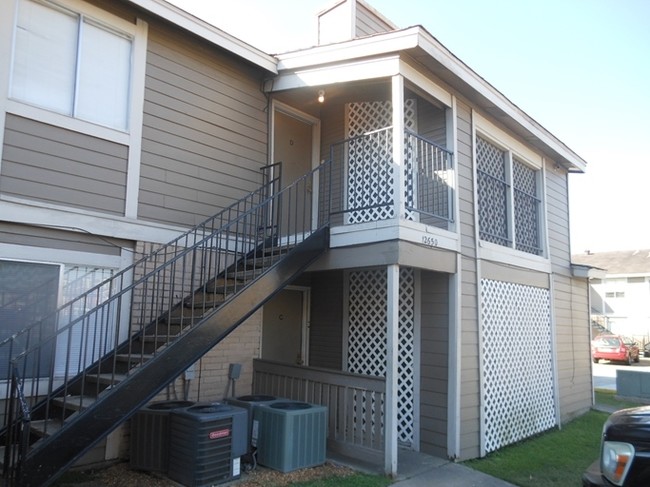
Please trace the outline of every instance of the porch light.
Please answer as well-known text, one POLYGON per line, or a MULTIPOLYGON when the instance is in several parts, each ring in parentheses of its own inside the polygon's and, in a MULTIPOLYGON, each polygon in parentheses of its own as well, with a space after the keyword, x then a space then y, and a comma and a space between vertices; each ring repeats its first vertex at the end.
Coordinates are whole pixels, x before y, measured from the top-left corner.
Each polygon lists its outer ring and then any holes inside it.
POLYGON ((325 91, 323 90, 319 90, 318 93, 318 98, 317 98, 319 103, 323 103, 325 99, 325 91))

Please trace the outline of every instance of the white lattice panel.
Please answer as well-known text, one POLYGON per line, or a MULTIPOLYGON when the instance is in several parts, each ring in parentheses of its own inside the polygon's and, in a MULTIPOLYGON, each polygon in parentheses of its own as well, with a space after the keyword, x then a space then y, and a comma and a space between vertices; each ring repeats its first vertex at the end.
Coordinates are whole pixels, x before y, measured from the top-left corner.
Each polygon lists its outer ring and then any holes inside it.
POLYGON ((349 273, 348 342, 348 371, 352 373, 376 376, 385 376, 386 354, 387 305, 386 296, 387 279, 385 270, 380 269, 365 271, 357 271, 349 273))
POLYGON ((414 408, 415 392, 414 388, 415 366, 415 282, 413 269, 401 267, 400 272, 399 322, 398 351, 398 439, 409 446, 413 443, 414 435, 414 408))
MULTIPOLYGON (((392 101, 373 101, 371 102, 357 102, 347 104, 347 139, 351 139, 348 146, 347 165, 348 191, 347 195, 348 223, 356 223, 389 219, 394 217, 394 199, 392 194, 394 181, 392 131, 384 131, 368 134, 392 125, 392 101)), ((405 128, 415 131, 417 122, 416 101, 408 98, 405 102, 405 128)), ((407 186, 406 192, 407 204, 413 204, 413 185, 412 168, 405 167, 407 186)))
MULTIPOLYGON (((377 376, 385 376, 386 370, 387 296, 387 280, 385 268, 365 271, 357 271, 349 273, 348 324, 348 372, 359 374, 377 376)), ((399 320, 398 341, 399 352, 398 371, 398 431, 399 439, 403 444, 411 445, 414 437, 414 405, 415 395, 414 384, 415 362, 414 350, 415 346, 415 285, 414 270, 407 268, 401 268, 400 274, 399 320)), ((363 424, 354 427, 365 428, 363 424)))
POLYGON ((483 383, 482 404, 484 416, 484 439, 486 452, 490 452, 553 427, 555 423, 555 410, 552 366, 553 362, 550 311, 550 292, 545 289, 491 280, 482 280, 482 331, 483 383))

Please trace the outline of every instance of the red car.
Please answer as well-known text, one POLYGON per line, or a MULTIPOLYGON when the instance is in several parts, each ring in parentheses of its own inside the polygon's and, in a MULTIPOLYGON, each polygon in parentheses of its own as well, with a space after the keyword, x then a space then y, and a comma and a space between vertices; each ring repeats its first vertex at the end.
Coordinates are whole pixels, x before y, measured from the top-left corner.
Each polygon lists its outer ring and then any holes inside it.
POLYGON ((612 361, 618 361, 630 364, 634 362, 639 362, 639 348, 637 343, 631 338, 617 335, 600 335, 593 340, 591 346, 593 363, 597 363, 602 359, 612 361))

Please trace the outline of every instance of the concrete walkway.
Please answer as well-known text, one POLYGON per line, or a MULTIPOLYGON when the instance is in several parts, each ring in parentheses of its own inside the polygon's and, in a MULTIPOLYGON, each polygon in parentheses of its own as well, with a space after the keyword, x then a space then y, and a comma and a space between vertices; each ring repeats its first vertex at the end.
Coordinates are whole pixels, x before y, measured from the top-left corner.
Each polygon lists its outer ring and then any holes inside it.
MULTIPOLYGON (((452 462, 448 460, 416 452, 399 450, 398 473, 393 485, 397 487, 429 487, 433 486, 458 487, 514 487, 512 484, 472 469, 461 464, 452 462)), ((376 465, 365 465, 347 458, 328 455, 328 459, 336 463, 346 465, 357 470, 375 474, 381 474, 376 465)))

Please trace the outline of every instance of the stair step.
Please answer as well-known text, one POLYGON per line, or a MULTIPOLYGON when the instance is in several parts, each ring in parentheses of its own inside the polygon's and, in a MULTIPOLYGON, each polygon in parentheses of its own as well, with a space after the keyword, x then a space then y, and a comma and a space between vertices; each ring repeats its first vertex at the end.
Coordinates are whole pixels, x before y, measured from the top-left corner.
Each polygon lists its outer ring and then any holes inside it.
POLYGON ((210 287, 210 292, 215 290, 220 294, 223 290, 225 294, 231 294, 240 289, 247 283, 267 270, 267 267, 257 267, 253 269, 246 269, 233 271, 233 275, 235 275, 239 283, 237 288, 233 287, 229 287, 225 289, 217 287, 215 288, 210 287))
POLYGON ((112 385, 120 382, 126 378, 126 374, 101 373, 102 374, 90 374, 86 376, 86 380, 97 383, 102 384, 112 385))
POLYGON ((184 303, 184 308, 199 308, 203 309, 214 308, 220 306, 226 300, 227 296, 225 296, 221 293, 217 294, 213 293, 197 293, 191 298, 187 299, 184 303))
POLYGON ((157 335, 146 335, 141 337, 141 340, 146 343, 153 343, 157 344, 164 345, 174 339, 179 335, 175 335, 159 334, 157 335))
POLYGON ((152 354, 143 354, 139 355, 131 354, 118 354, 115 359, 119 362, 132 364, 139 365, 153 358, 155 356, 152 354))
POLYGON ((31 432, 38 436, 42 438, 49 436, 59 431, 63 426, 63 421, 56 419, 51 419, 47 420, 39 420, 31 421, 30 424, 31 432))
POLYGON ((95 402, 95 398, 87 396, 67 396, 63 397, 55 398, 53 402, 55 404, 62 408, 69 410, 78 411, 87 408, 95 402))
MULTIPOLYGON (((187 325, 193 322, 197 322, 202 319, 205 314, 214 309, 213 307, 206 309, 200 307, 188 308, 184 307, 173 311, 165 320, 165 324, 174 326, 187 325)), ((180 333, 182 330, 179 326, 179 330, 175 330, 176 334, 180 333)))
POLYGON ((267 254, 253 258, 242 261, 240 268, 251 268, 253 265, 257 268, 268 268, 282 258, 284 254, 277 251, 270 250, 267 254))

